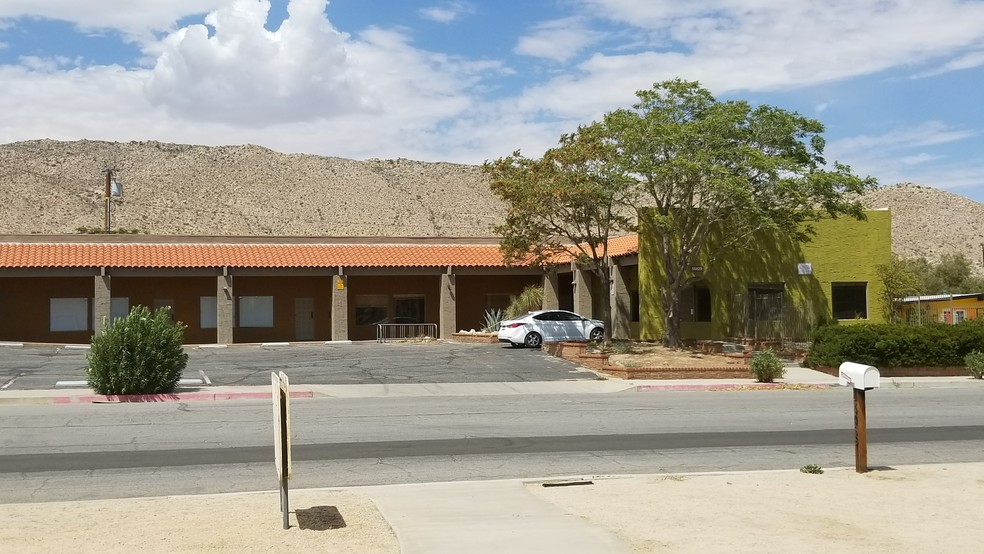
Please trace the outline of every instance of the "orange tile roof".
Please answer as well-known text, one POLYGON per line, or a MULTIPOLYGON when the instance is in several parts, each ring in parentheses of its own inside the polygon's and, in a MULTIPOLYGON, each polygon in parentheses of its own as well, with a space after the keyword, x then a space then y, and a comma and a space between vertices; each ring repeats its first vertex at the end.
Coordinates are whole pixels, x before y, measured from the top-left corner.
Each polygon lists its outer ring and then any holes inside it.
POLYGON ((364 267, 504 267, 502 254, 496 245, 416 245, 394 244, 365 245, 349 244, 183 244, 161 243, 127 244, 65 243, 0 243, 0 268, 59 268, 82 267, 155 268, 196 268, 219 267, 281 268, 364 267))
POLYGON ((638 254, 638 234, 633 234, 620 237, 609 238, 608 252, 610 257, 617 257, 638 254))
MULTIPOLYGON (((142 268, 200 268, 223 267, 274 268, 380 267, 504 267, 503 257, 497 245, 439 244, 280 244, 231 243, 221 244, 165 243, 80 243, 58 242, 0 242, 0 268, 70 268, 93 267, 142 268)), ((636 234, 610 239, 609 252, 612 257, 638 253, 638 239, 636 234)), ((564 263, 571 258, 567 257, 557 263, 564 263)))

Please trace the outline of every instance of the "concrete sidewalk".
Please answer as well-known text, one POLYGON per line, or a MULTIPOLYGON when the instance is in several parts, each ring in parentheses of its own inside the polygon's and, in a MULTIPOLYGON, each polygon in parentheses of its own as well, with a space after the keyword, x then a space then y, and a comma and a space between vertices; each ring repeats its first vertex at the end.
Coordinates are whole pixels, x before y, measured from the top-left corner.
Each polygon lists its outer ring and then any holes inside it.
MULTIPOLYGON (((296 399, 309 398, 373 398, 392 397, 581 394, 599 394, 656 391, 692 391, 824 388, 839 386, 837 378, 808 368, 788 367, 786 376, 775 383, 757 383, 752 379, 632 380, 609 379, 534 382, 447 383, 413 384, 291 385, 291 397, 296 399)), ((170 394, 111 397, 96 395, 89 388, 27 390, 0 390, 0 404, 72 404, 102 402, 148 402, 270 399, 270 386, 259 386, 201 386, 181 388, 170 394)), ((984 380, 976 380, 969 376, 953 377, 925 377, 881 378, 881 387, 889 388, 933 387, 937 388, 970 387, 984 388, 984 380)))

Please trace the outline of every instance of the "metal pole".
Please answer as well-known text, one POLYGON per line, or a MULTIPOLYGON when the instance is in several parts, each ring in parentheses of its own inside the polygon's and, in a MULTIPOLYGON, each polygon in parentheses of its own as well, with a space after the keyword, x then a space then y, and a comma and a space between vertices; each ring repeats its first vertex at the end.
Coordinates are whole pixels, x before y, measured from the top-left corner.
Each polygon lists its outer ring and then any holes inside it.
POLYGON ((105 233, 109 233, 111 222, 110 218, 111 202, 111 189, 112 169, 106 169, 105 190, 104 196, 105 200, 105 227, 104 229, 105 233))
POLYGON ((856 472, 861 473, 868 472, 867 459, 866 416, 865 393, 864 389, 854 389, 855 426, 856 444, 856 472))

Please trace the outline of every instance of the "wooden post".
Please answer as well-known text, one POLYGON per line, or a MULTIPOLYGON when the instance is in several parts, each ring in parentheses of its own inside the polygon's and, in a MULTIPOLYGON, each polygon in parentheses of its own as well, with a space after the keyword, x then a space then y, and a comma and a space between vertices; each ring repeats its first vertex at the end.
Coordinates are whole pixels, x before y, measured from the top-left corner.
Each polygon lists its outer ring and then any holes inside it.
POLYGON ((281 452, 280 491, 283 520, 283 529, 289 529, 289 505, 288 498, 289 460, 288 416, 287 409, 287 392, 281 387, 279 391, 280 428, 279 431, 283 437, 280 442, 281 452))
POLYGON ((865 395, 865 390, 854 388, 854 395, 855 420, 856 450, 856 472, 861 473, 868 472, 867 459, 866 416, 865 395))

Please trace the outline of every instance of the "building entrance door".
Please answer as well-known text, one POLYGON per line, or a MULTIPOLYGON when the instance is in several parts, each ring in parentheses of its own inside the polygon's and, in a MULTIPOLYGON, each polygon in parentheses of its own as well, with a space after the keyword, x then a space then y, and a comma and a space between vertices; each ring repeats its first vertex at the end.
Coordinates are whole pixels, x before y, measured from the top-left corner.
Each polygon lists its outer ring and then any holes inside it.
POLYGON ((302 341, 314 340, 314 298, 295 298, 295 340, 302 341))

